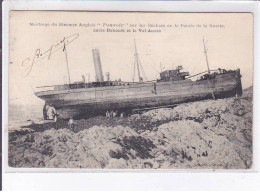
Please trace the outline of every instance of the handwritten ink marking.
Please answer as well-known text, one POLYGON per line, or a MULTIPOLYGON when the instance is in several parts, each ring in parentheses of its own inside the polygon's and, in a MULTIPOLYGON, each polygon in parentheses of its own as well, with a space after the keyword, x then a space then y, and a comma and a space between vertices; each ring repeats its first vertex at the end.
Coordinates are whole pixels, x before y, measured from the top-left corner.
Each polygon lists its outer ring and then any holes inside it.
POLYGON ((34 65, 38 62, 42 60, 47 57, 48 57, 48 61, 51 58, 52 54, 56 52, 61 49, 63 49, 63 53, 65 48, 65 47, 71 43, 72 42, 79 37, 79 34, 74 34, 72 35, 67 37, 55 44, 52 44, 49 49, 43 52, 42 53, 40 49, 36 49, 36 50, 33 56, 32 60, 28 57, 23 60, 21 64, 21 65, 25 70, 26 72, 25 77, 27 77, 30 73, 32 70, 34 65))
POLYGON ((49 50, 48 61, 50 59, 52 52, 53 46, 53 44, 49 50))

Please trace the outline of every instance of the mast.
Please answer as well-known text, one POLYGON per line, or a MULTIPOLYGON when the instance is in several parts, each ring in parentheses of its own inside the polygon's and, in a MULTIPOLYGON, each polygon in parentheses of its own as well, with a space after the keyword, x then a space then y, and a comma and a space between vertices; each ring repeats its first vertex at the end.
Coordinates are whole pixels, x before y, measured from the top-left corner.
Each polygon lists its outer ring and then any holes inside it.
MULTIPOLYGON (((206 59, 208 70, 208 74, 210 74, 210 70, 208 61, 207 52, 206 45, 205 44, 204 37, 203 39, 204 51, 206 59)), ((213 100, 215 100, 216 99, 214 93, 212 89, 211 83, 210 82, 208 77, 207 79, 209 86, 209 88, 211 92, 213 100)))
POLYGON ((68 79, 70 85, 71 83, 70 74, 69 69, 68 60, 66 48, 65 37, 64 38, 63 43, 64 41, 64 46, 63 50, 65 54, 67 67, 68 79))
POLYGON ((207 66, 208 70, 208 74, 210 74, 210 70, 208 61, 207 52, 206 46, 205 43, 204 38, 203 38, 204 52, 206 59, 207 66))
POLYGON ((140 72, 139 65, 139 60, 137 50, 135 38, 134 37, 135 51, 135 62, 137 66, 137 69, 139 82, 141 82, 140 72))

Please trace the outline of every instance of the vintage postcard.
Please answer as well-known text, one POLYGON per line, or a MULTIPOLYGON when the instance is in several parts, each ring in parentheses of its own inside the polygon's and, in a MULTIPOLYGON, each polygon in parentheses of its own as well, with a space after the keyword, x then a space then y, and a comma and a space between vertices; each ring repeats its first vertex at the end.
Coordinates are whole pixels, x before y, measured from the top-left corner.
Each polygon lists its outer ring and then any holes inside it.
POLYGON ((73 168, 96 169, 248 169, 252 167, 252 157, 253 81, 253 15, 249 13, 169 13, 127 12, 21 11, 10 11, 9 54, 8 137, 8 166, 16 168, 73 168))

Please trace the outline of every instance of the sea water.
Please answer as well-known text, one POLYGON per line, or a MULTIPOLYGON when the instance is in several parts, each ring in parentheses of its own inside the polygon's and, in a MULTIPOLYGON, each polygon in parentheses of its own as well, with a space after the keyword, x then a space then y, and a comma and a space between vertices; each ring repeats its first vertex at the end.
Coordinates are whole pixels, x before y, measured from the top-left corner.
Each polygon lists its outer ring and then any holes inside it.
POLYGON ((25 105, 9 104, 8 113, 8 130, 10 131, 14 130, 18 130, 23 126, 27 126, 33 123, 34 122, 39 122, 43 120, 43 107, 40 105, 25 105))

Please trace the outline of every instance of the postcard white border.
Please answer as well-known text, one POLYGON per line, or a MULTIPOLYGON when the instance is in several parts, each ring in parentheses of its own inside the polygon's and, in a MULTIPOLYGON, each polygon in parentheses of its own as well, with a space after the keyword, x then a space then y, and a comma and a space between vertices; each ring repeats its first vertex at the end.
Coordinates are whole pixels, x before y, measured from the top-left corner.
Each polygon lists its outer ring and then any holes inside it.
POLYGON ((55 189, 96 189, 100 190, 109 189, 141 189, 156 190, 161 189, 166 190, 170 189, 187 190, 191 189, 200 190, 231 188, 236 189, 241 189, 247 187, 251 189, 260 187, 259 183, 260 177, 259 171, 260 141, 260 119, 257 119, 257 115, 260 115, 259 104, 260 75, 260 66, 259 68, 260 56, 259 52, 260 40, 258 34, 260 34, 260 20, 258 2, 253 1, 239 2, 219 2, 184 1, 180 2, 158 1, 80 1, 5 1, 3 4, 3 54, 2 63, 3 65, 2 114, 3 121, 2 126, 2 133, 3 139, 2 143, 3 153, 3 162, 2 166, 3 176, 3 189, 40 189, 44 190, 55 189), (251 12, 254 16, 254 97, 253 155, 253 167, 249 170, 156 170, 115 170, 63 169, 48 169, 12 168, 8 167, 8 160, 7 156, 8 150, 7 126, 8 116, 8 73, 9 49, 8 45, 9 23, 9 10, 48 10, 93 11, 138 11, 161 12, 251 12))

